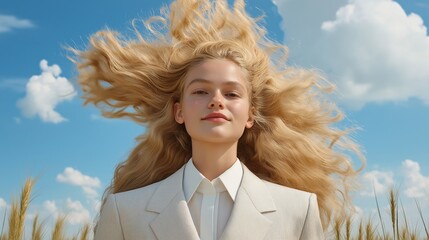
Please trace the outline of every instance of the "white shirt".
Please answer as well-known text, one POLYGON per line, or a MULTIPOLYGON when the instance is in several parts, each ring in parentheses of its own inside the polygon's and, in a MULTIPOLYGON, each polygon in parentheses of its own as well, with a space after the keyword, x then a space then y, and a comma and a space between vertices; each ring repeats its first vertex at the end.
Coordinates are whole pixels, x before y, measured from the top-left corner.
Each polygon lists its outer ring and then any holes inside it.
POLYGON ((192 159, 190 159, 185 166, 184 173, 183 188, 185 196, 193 221, 201 240, 218 240, 222 234, 230 216, 233 206, 243 175, 243 170, 240 161, 237 159, 233 165, 217 178, 211 181, 211 182, 198 171, 193 163, 192 159))

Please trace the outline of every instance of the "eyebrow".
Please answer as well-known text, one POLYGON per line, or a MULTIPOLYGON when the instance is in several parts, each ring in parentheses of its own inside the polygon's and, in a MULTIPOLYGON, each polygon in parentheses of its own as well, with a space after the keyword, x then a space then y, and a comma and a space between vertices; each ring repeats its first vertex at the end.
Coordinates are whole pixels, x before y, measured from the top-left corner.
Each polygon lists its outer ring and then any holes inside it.
MULTIPOLYGON (((212 84, 213 84, 212 81, 210 81, 206 79, 201 78, 198 78, 191 80, 189 84, 187 84, 186 88, 195 83, 212 84)), ((226 85, 237 86, 241 88, 243 89, 241 90, 246 90, 245 86, 244 86, 240 83, 236 81, 225 81, 227 82, 223 82, 222 85, 226 85)))

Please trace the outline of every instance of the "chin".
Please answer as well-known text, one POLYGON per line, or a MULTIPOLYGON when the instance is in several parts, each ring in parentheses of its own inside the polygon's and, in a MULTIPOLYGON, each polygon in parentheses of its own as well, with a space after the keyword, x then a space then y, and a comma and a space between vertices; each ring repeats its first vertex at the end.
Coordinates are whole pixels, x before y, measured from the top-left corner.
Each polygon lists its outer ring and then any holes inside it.
POLYGON ((202 142, 217 144, 226 143, 233 143, 238 142, 238 141, 241 136, 229 136, 223 135, 217 134, 219 135, 212 134, 208 134, 204 136, 199 138, 191 138, 194 140, 202 142))

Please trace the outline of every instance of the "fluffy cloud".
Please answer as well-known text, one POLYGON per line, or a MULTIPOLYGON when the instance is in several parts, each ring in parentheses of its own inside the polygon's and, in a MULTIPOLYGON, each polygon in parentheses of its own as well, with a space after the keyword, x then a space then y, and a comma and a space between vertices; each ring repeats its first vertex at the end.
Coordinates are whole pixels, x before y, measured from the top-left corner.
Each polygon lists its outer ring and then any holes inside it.
POLYGON ((34 25, 30 20, 22 19, 18 19, 17 17, 10 15, 4 15, 0 14, 0 33, 2 33, 12 31, 12 29, 23 28, 29 28, 34 27, 34 25))
POLYGON ((378 195, 382 194, 388 191, 390 187, 393 187, 394 182, 393 173, 391 172, 386 172, 375 170, 367 172, 363 174, 361 179, 362 185, 366 188, 361 191, 361 195, 368 196, 374 196, 374 190, 377 195, 378 195))
POLYGON ((83 174, 79 171, 70 167, 66 167, 68 168, 65 168, 63 173, 57 175, 57 179, 59 182, 70 183, 68 184, 84 187, 99 187, 100 185, 100 181, 99 179, 95 177, 91 177, 83 174))
POLYGON ((396 2, 391 0, 351 0, 347 3, 343 0, 318 1, 314 0, 305 0, 301 1, 277 1, 278 9, 284 20, 282 24, 286 37, 285 42, 290 46, 291 60, 299 65, 318 68, 327 74, 329 79, 333 80, 337 85, 343 102, 354 108, 359 108, 370 102, 403 101, 413 97, 418 98, 429 105, 429 60, 429 38, 421 17, 414 13, 407 15, 400 5, 396 2), (307 11, 310 4, 314 10, 307 11), (302 14, 302 9, 306 9, 306 13, 302 14))
POLYGON ((55 200, 47 200, 43 203, 43 207, 45 211, 51 219, 55 219, 61 216, 66 216, 67 222, 73 225, 77 225, 85 223, 89 223, 91 220, 90 212, 83 206, 81 202, 77 200, 75 201, 67 197, 64 207, 58 208, 57 204, 55 200))
POLYGON ((26 96, 17 102, 17 106, 21 109, 24 116, 29 117, 39 116, 44 122, 55 123, 59 123, 67 120, 59 113, 55 111, 55 107, 62 102, 72 100, 76 93, 76 92, 72 84, 65 78, 58 76, 61 74, 61 70, 59 66, 55 64, 48 67, 48 63, 45 59, 40 62, 40 67, 42 71, 41 75, 35 75, 31 77, 26 86, 26 96))
POLYGON ((53 200, 47 200, 43 202, 43 207, 47 212, 48 214, 54 218, 57 218, 59 214, 58 207, 57 209, 56 202, 53 200))
POLYGON ((7 202, 2 198, 0 198, 0 210, 6 209, 7 207, 7 202))
POLYGON ((74 201, 69 198, 67 198, 66 204, 68 212, 67 213, 67 219, 71 224, 76 225, 76 224, 89 223, 91 219, 89 211, 84 207, 83 206, 80 201, 74 201))
POLYGON ((96 189, 100 187, 102 185, 101 184, 100 180, 96 177, 91 177, 83 174, 78 170, 72 168, 72 167, 68 167, 64 169, 63 173, 58 174, 57 177, 57 181, 64 183, 67 183, 72 185, 81 187, 84 192, 88 198, 93 199, 97 198, 98 194, 96 189))
POLYGON ((405 192, 406 196, 412 198, 417 198, 426 197, 429 201, 429 176, 422 175, 419 163, 408 159, 402 163, 402 167, 405 178, 405 183, 406 187, 405 192))

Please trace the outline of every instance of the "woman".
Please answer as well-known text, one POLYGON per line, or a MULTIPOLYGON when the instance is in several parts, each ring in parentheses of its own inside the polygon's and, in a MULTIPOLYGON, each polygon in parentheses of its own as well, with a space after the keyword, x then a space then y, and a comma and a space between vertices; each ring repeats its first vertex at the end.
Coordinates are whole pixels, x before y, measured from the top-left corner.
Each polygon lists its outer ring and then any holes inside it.
POLYGON ((150 41, 135 30, 139 41, 125 40, 112 31, 101 31, 91 38, 91 48, 83 52, 75 51, 80 59, 78 65, 85 102, 100 106, 106 117, 127 117, 146 126, 146 131, 138 140, 138 144, 125 162, 118 165, 111 185, 106 191, 95 233, 95 239, 322 239, 330 221, 344 217, 350 206, 349 192, 355 171, 344 151, 351 150, 359 154, 357 147, 346 138, 347 131, 335 129, 330 125, 341 120, 341 113, 334 107, 322 101, 325 88, 315 72, 285 66, 286 47, 272 42, 265 38, 265 31, 245 11, 244 1, 236 0, 231 10, 225 1, 193 0, 178 0, 162 11, 163 15, 149 19, 145 25, 155 38, 150 41))

